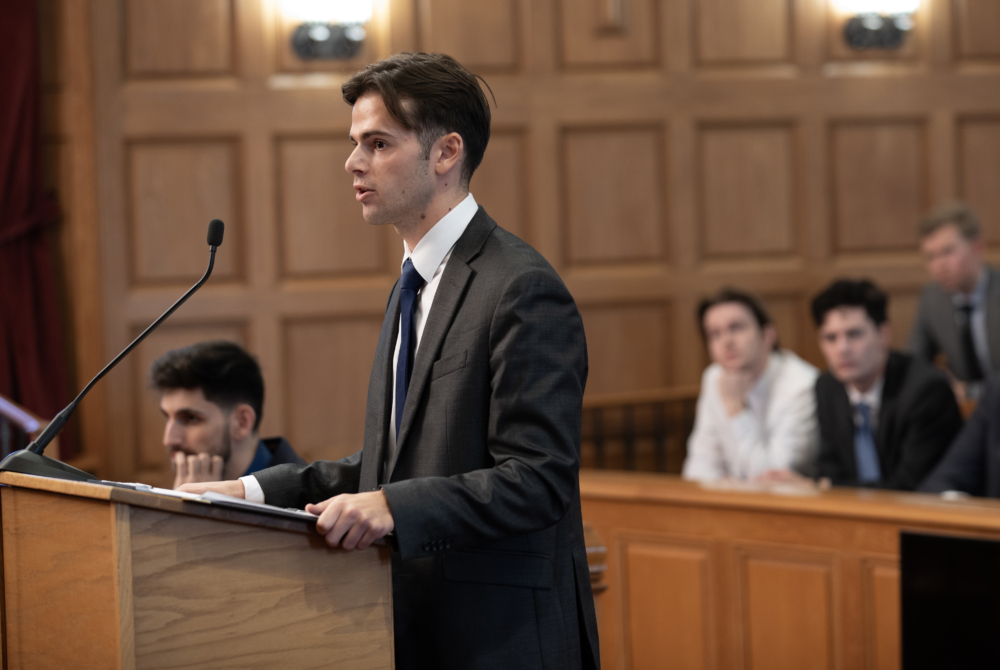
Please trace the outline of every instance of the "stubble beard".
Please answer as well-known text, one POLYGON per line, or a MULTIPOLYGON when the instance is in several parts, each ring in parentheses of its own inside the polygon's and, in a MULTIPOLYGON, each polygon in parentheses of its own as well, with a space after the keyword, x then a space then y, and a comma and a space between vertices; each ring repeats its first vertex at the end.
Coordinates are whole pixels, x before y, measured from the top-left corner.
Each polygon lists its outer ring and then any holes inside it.
POLYGON ((434 196, 434 181, 427 173, 427 165, 418 162, 412 173, 405 192, 401 191, 386 197, 381 191, 377 193, 384 199, 381 206, 374 209, 364 217, 368 223, 375 226, 392 225, 400 232, 421 225, 421 218, 434 196))

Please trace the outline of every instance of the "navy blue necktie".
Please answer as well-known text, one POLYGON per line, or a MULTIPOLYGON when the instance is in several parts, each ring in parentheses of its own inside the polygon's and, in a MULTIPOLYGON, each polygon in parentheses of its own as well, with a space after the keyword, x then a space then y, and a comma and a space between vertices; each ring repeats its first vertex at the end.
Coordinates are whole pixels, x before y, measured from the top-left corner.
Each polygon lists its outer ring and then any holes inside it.
POLYGON ((860 419, 855 431, 854 445, 858 480, 862 483, 875 483, 881 480, 880 466, 871 421, 870 406, 865 403, 859 403, 856 408, 860 419))
POLYGON ((403 265, 400 283, 400 344, 395 376, 395 432, 398 441, 399 432, 415 355, 416 342, 415 311, 417 292, 424 284, 424 280, 414 267, 411 259, 407 258, 403 265))

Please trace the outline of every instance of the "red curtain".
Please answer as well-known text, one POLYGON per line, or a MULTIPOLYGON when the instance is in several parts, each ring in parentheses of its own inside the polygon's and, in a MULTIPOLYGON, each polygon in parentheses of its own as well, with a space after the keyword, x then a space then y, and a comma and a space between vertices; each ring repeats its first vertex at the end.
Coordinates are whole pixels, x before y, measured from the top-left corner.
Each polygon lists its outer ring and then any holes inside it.
MULTIPOLYGON (((41 158, 41 122, 38 13, 36 0, 0 0, 0 392, 42 417, 51 418, 67 404, 68 374, 63 346, 63 334, 57 298, 57 285, 49 228, 60 216, 58 204, 52 195, 44 193, 41 158)), ((71 429, 60 434, 61 456, 66 459, 75 452, 71 429)))

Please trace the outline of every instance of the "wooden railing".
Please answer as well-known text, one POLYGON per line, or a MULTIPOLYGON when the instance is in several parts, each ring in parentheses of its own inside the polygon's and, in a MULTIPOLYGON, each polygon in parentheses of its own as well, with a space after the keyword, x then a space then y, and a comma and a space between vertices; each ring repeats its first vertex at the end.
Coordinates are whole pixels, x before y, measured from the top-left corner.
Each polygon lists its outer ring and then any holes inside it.
POLYGON ((699 386, 694 385, 626 393, 594 395, 585 397, 583 404, 583 425, 581 463, 582 468, 680 473, 685 458, 687 440, 692 430, 699 386))

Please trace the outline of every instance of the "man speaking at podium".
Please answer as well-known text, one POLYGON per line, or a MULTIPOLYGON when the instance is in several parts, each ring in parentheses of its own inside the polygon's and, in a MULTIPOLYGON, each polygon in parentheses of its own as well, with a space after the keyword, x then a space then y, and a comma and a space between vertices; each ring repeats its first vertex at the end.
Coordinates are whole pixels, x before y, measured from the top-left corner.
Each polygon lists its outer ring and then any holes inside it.
POLYGON ((373 225, 393 225, 405 242, 400 278, 389 296, 368 390, 363 450, 339 461, 273 467, 233 482, 185 486, 190 491, 214 490, 280 506, 301 507, 320 515, 317 526, 329 544, 353 550, 394 532, 392 564, 396 663, 398 668, 477 669, 598 667, 597 630, 583 535, 578 480, 582 398, 588 370, 583 324, 573 299, 552 267, 532 248, 497 225, 469 194, 469 183, 484 154, 490 133, 490 109, 476 78, 452 58, 437 54, 400 54, 368 66, 342 85, 344 99, 353 106, 350 135, 355 147, 346 164, 366 221, 373 225))

